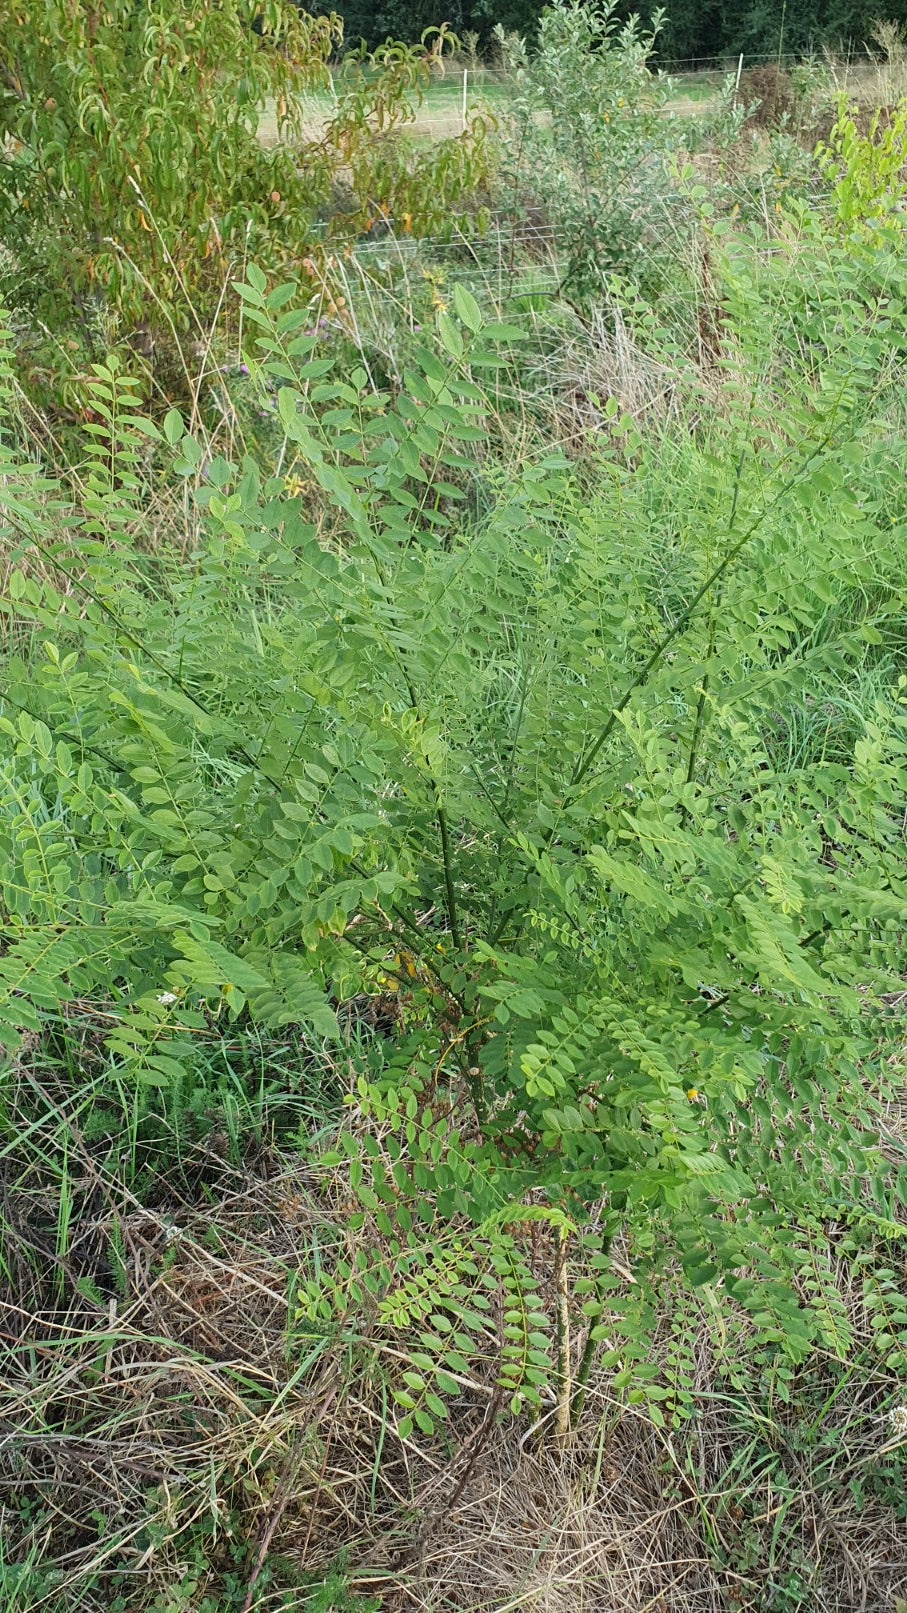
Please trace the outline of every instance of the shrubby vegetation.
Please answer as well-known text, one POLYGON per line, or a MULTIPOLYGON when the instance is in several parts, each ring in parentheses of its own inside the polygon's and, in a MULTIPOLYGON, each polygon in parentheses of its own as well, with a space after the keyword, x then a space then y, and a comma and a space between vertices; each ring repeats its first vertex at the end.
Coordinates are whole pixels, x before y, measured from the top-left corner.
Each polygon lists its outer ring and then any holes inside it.
MULTIPOLYGON (((53 411, 38 415, 32 363, 47 330, 22 276, 33 260, 62 294, 55 340, 80 344, 76 270, 95 226, 79 209, 16 212, 0 373, 0 514, 5 574, 0 752, 0 1018, 4 1156, 11 1178, 1 1249, 15 1348, 1 1410, 16 1442, 2 1476, 10 1521, 0 1577, 10 1607, 218 1608, 383 1606, 403 1575, 421 1596, 420 1543, 473 1498, 483 1462, 500 1464, 502 1495, 538 1480, 543 1459, 594 1507, 608 1444, 644 1429, 635 1457, 689 1534, 664 1547, 683 1567, 605 1583, 615 1605, 810 1607, 897 1603, 905 1361, 902 929, 906 731, 903 111, 862 128, 844 104, 816 156, 712 118, 685 149, 675 123, 655 120, 648 35, 584 8, 557 7, 542 20, 539 52, 520 58, 515 102, 428 153, 398 131, 425 57, 404 48, 352 65, 314 175, 289 147, 261 153, 245 110, 209 179, 223 253, 214 273, 185 195, 154 165, 156 267, 91 282, 92 342, 161 306, 175 355, 197 320, 209 366, 200 382, 119 352, 51 372, 53 411), (259 161, 323 200, 328 238, 296 266, 284 226, 262 219, 259 255, 226 245, 259 161), (541 214, 557 274, 499 221, 541 214), (846 1509, 885 1549, 835 1556, 846 1509), (446 242, 417 239, 423 209, 463 209, 446 242), (823 1533, 809 1487, 835 1500, 835 1534, 823 1533), (375 206, 398 184, 410 225, 375 206)), ((22 142, 3 156, 6 200, 71 183, 39 97, 46 45, 33 17, 11 105, 22 142)), ((265 70, 285 80, 289 124, 299 83, 269 30, 229 7, 199 15, 249 68, 249 108, 260 108, 265 70)), ((123 125, 144 141, 124 75, 137 17, 106 9, 123 125)), ((74 142, 100 139, 84 97, 92 30, 71 41, 74 142)), ((457 1576, 472 1547, 449 1546, 450 1606, 499 1605, 457 1576)), ((126 183, 124 143, 95 193, 113 228, 126 183)), ((185 172, 230 80, 226 65, 181 152, 185 172)), ((297 19, 312 72, 337 35, 297 19)), ((183 106, 177 74, 157 84, 163 129, 183 106)))
POLYGON ((661 116, 667 94, 650 69, 658 32, 644 33, 635 18, 621 27, 611 7, 550 7, 540 20, 538 49, 528 53, 523 42, 499 31, 498 39, 513 82, 507 149, 501 180, 515 196, 537 201, 550 219, 558 240, 566 243, 567 263, 559 288, 562 293, 582 298, 600 288, 606 275, 621 272, 649 295, 657 294, 658 280, 676 255, 678 191, 668 180, 666 159, 674 132, 661 116))
POLYGON ((187 4, 178 0, 151 9, 121 0, 96 12, 90 5, 18 5, 0 43, 0 223, 7 256, 0 260, 0 290, 8 307, 24 310, 31 333, 32 382, 47 407, 58 403, 67 378, 123 340, 144 357, 156 352, 161 382, 170 391, 199 370, 190 353, 207 360, 227 281, 252 257, 274 268, 295 265, 324 233, 346 239, 392 215, 406 221, 408 232, 432 234, 451 228, 465 195, 473 196, 486 179, 485 120, 475 115, 460 136, 417 150, 401 136, 421 100, 447 33, 435 28, 421 46, 385 45, 368 62, 350 55, 332 79, 327 65, 343 34, 337 17, 310 18, 283 0, 187 4), (333 86, 330 110, 313 124, 307 113, 307 93, 333 86), (258 131, 271 109, 277 140, 265 146, 258 131))

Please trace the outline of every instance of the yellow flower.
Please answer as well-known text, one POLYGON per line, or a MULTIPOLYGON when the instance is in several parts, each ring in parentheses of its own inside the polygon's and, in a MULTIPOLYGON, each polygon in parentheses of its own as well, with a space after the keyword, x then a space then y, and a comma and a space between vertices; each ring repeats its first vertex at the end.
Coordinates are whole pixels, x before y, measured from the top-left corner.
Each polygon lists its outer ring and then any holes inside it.
POLYGON ((694 1087, 689 1087, 686 1092, 686 1096, 691 1102, 696 1100, 699 1096, 698 1089, 694 1087))

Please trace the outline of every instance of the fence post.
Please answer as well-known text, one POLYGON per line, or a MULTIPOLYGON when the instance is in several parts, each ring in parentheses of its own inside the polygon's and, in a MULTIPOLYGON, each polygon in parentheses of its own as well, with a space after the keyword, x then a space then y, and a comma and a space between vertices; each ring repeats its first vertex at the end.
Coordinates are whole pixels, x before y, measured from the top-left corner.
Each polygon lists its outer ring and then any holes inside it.
POLYGON ((739 58, 735 87, 735 93, 739 92, 740 82, 742 71, 744 55, 741 51, 739 58))
POLYGON ((463 73, 462 114, 462 122, 463 132, 466 132, 467 122, 467 91, 468 69, 464 66, 463 73))

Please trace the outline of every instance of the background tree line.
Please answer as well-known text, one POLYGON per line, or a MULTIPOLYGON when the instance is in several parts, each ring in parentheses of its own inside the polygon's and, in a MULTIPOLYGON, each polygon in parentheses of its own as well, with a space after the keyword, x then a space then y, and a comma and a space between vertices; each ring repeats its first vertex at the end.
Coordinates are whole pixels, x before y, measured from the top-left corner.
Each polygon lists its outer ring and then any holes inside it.
MULTIPOLYGON (((836 50, 864 51, 879 17, 907 24, 907 0, 785 0, 685 0, 672 0, 661 35, 661 57, 665 62, 746 54, 766 56, 777 51, 800 54, 827 46, 836 50)), ((338 0, 333 8, 343 17, 345 37, 350 44, 362 39, 372 48, 389 36, 409 40, 417 39, 425 28, 446 20, 455 31, 474 30, 486 44, 496 24, 532 37, 545 0, 376 0, 338 0)), ((628 13, 653 9, 624 0, 620 9, 628 13)), ((303 0, 304 8, 315 13, 322 9, 318 0, 303 0)))

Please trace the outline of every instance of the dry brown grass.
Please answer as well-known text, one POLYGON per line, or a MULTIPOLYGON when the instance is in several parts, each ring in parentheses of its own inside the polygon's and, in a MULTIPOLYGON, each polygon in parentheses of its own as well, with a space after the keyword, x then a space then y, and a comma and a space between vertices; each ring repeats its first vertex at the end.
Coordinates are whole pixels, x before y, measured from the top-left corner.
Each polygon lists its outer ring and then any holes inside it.
MULTIPOLYGON (((38 1166, 7 1148, 0 1402, 0 1493, 4 1565, 32 1563, 57 1571, 54 1584, 35 1576, 23 1598, 8 1594, 6 1613, 109 1608, 122 1593, 126 1609, 306 1607, 305 1592, 290 1587, 327 1573, 340 1550, 348 1551, 350 1590, 378 1598, 382 1610, 471 1613, 709 1613, 797 1608, 826 1613, 893 1610, 907 1575, 907 1536, 891 1493, 872 1490, 893 1448, 882 1412, 896 1381, 865 1358, 841 1391, 840 1368, 818 1366, 802 1376, 789 1407, 729 1383, 705 1315, 692 1312, 688 1377, 693 1416, 672 1433, 661 1431, 598 1370, 578 1427, 567 1441, 499 1415, 490 1379, 454 1402, 444 1437, 399 1439, 389 1406, 380 1343, 348 1326, 332 1337, 296 1332, 291 1283, 346 1224, 346 1209, 328 1175, 265 1147, 241 1169, 226 1164, 217 1132, 184 1159, 184 1191, 157 1189, 143 1203, 104 1176, 70 1114, 72 1211, 64 1256, 53 1231, 58 1207, 38 1166), (804 1416, 818 1422, 823 1437, 811 1446, 799 1436, 804 1416), (778 1587, 800 1574, 804 1596, 785 1600, 778 1587), (196 1582, 186 1602, 167 1601, 188 1579, 196 1582)), ((845 1299, 866 1334, 856 1291, 845 1299)))
POLYGON ((614 433, 616 428, 606 411, 610 404, 640 427, 645 422, 660 423, 677 414, 681 401, 681 382, 679 372, 653 358, 640 347, 629 329, 617 301, 608 306, 595 306, 588 315, 563 331, 557 354, 544 372, 539 368, 536 378, 539 397, 548 397, 558 439, 570 450, 577 451, 614 433))
POLYGON ((869 110, 881 106, 891 106, 907 95, 907 58, 891 61, 884 60, 880 57, 877 61, 855 63, 831 63, 831 70, 834 84, 852 101, 869 110))

